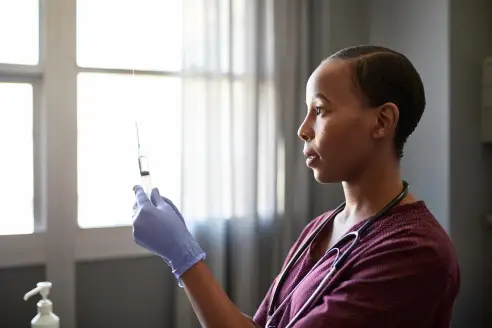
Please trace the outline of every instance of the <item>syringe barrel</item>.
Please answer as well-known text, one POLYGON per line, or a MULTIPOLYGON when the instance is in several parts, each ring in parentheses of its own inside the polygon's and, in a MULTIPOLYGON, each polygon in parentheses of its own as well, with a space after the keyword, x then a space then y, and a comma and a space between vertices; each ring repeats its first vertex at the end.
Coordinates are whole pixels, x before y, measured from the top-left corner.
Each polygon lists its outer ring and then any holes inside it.
POLYGON ((141 175, 141 179, 142 185, 143 190, 149 195, 150 195, 152 188, 152 186, 150 174, 145 174, 147 175, 141 175))

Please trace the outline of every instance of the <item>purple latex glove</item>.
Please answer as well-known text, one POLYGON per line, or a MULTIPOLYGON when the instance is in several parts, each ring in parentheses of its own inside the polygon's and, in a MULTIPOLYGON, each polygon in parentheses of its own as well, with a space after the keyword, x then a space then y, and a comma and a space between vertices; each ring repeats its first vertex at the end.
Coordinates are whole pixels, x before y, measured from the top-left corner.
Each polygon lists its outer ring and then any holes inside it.
POLYGON ((199 261, 205 259, 206 255, 205 253, 188 230, 181 214, 174 204, 168 199, 161 196, 157 188, 153 189, 149 198, 144 191, 141 186, 135 186, 136 203, 133 226, 133 233, 134 239, 137 244, 162 257, 171 268, 173 273, 178 280, 180 286, 182 286, 180 276, 188 270, 199 261))

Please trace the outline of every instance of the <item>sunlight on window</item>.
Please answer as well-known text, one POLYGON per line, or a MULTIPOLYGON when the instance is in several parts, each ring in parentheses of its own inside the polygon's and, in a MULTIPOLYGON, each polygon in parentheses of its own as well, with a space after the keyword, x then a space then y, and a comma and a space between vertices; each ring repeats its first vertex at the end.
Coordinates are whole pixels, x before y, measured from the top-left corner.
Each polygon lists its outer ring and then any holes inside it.
POLYGON ((182 53, 182 37, 181 28, 182 24, 181 1, 170 0, 77 0, 77 64, 82 67, 110 68, 175 71, 181 69, 182 53))
POLYGON ((32 233, 34 229, 33 200, 33 105, 33 92, 31 84, 0 83, 0 146, 2 150, 2 160, 0 164, 0 180, 2 184, 0 191, 0 204, 3 212, 0 218, 0 235, 6 235, 32 233))
POLYGON ((0 63, 13 64, 36 65, 39 60, 39 0, 0 0, 0 43, 1 47, 0 56, 0 63))
POLYGON ((83 228, 118 226, 131 224, 134 199, 132 188, 135 184, 140 184, 137 156, 137 148, 135 123, 138 121, 142 146, 148 155, 153 186, 159 187, 161 194, 171 199, 179 206, 180 202, 181 186, 181 84, 180 78, 85 73, 81 73, 78 78, 78 223, 83 228))

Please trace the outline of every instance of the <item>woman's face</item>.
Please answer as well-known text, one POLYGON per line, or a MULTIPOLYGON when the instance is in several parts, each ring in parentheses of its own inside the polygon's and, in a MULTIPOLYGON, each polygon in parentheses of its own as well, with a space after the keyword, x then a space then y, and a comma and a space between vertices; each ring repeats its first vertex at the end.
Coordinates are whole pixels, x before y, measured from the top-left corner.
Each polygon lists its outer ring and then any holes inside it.
POLYGON ((299 137, 305 141, 304 152, 307 158, 306 164, 313 170, 316 180, 321 183, 348 181, 354 178, 364 170, 365 165, 374 154, 378 143, 377 136, 374 132, 378 125, 378 109, 367 108, 364 104, 363 97, 354 82, 352 67, 349 61, 335 59, 326 61, 315 70, 309 79, 306 89, 307 114, 298 131, 299 137))

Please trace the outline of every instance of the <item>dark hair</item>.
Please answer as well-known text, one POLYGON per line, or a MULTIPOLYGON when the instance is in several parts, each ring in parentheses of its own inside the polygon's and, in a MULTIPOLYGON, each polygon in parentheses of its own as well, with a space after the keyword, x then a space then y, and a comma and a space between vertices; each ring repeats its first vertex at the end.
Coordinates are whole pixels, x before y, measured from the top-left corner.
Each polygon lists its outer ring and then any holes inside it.
POLYGON ((334 59, 350 60, 354 62, 354 78, 356 86, 362 91, 368 106, 376 107, 388 102, 394 103, 399 108, 399 118, 396 129, 394 143, 398 158, 403 157, 403 147, 409 136, 413 133, 421 118, 426 104, 424 88, 420 75, 410 61, 402 54, 390 49, 379 46, 362 45, 346 48, 330 56, 327 60, 334 59))

